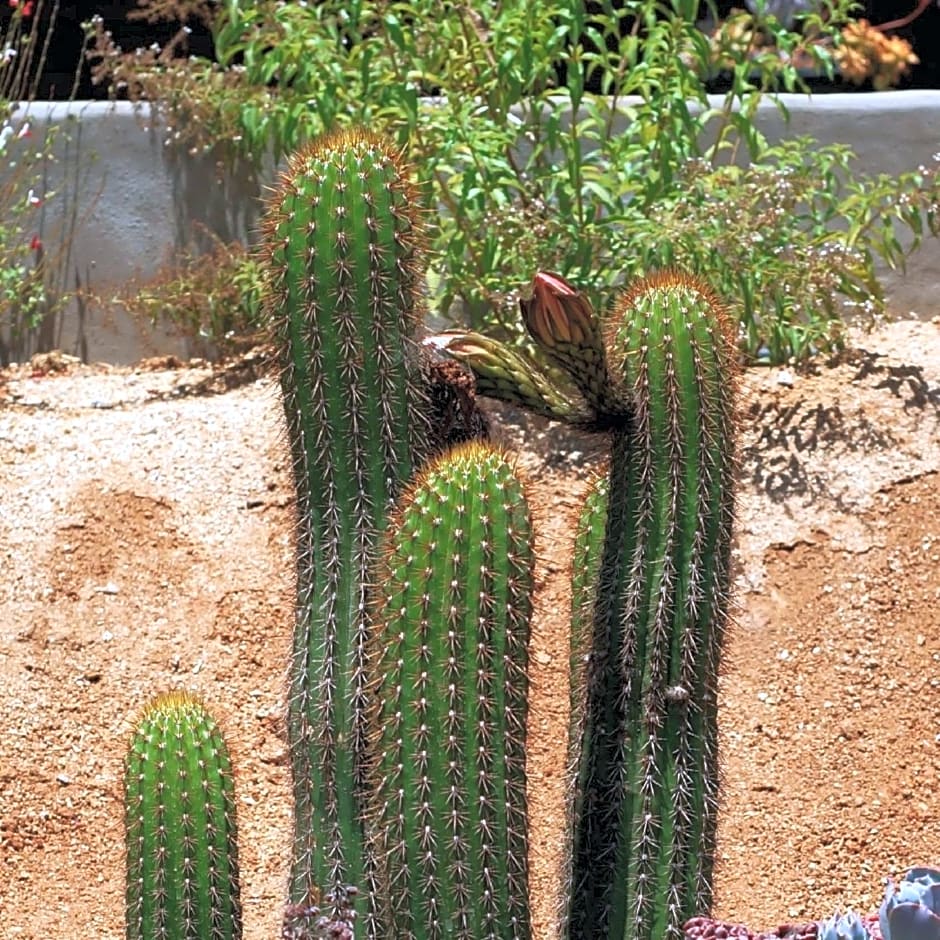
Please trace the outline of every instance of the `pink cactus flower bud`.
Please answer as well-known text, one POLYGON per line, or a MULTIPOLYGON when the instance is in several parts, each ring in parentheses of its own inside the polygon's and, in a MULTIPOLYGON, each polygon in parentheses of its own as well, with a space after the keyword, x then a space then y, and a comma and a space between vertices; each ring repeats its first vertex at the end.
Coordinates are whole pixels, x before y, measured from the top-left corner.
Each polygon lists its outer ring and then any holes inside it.
POLYGON ((540 271, 533 280, 531 300, 520 300, 520 306, 528 327, 534 337, 546 346, 554 346, 560 342, 582 344, 592 332, 593 314, 589 302, 579 291, 559 275, 540 271))

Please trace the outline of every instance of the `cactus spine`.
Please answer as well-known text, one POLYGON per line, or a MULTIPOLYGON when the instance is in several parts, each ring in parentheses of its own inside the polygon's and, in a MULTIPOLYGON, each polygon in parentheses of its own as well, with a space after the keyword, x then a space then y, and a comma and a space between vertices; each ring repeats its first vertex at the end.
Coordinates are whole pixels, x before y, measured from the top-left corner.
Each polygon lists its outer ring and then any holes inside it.
POLYGON ((417 196, 398 153, 368 132, 354 131, 325 136, 294 156, 269 204, 265 232, 270 272, 268 307, 278 354, 297 493, 297 613, 290 680, 288 727, 294 787, 295 831, 290 900, 301 905, 310 903, 318 888, 339 898, 348 884, 364 886, 369 880, 361 818, 365 705, 364 656, 367 634, 367 589, 376 533, 384 528, 387 508, 426 450, 428 405, 418 363, 415 335, 422 311, 417 196))
POLYGON ((585 511, 576 569, 593 559, 597 562, 595 585, 574 584, 575 594, 587 608, 574 611, 573 660, 582 664, 575 672, 573 690, 571 830, 566 936, 574 940, 617 938, 641 940, 681 935, 682 921, 710 905, 717 804, 717 680, 728 602, 734 449, 734 345, 719 304, 701 281, 672 272, 641 280, 619 300, 605 343, 612 371, 632 401, 632 412, 614 432, 609 477, 596 488, 585 511))
POLYGON ((524 745, 527 713, 527 648, 533 574, 529 516, 523 488, 506 456, 486 445, 474 443, 459 446, 425 467, 401 505, 387 536, 378 581, 385 587, 375 624, 373 747, 375 790, 375 836, 382 869, 378 937, 481 940, 529 937, 524 745))
POLYGON ((218 726, 199 700, 181 691, 162 695, 147 706, 135 729, 125 763, 125 811, 127 867, 126 902, 126 935, 129 940, 235 940, 242 936, 233 785, 229 755, 218 726))

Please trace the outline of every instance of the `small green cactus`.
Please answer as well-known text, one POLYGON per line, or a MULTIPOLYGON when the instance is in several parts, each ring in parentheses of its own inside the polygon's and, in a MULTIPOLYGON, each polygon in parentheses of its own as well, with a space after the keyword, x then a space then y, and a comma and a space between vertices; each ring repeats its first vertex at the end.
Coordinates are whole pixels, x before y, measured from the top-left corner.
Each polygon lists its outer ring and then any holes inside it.
POLYGON ((422 241, 417 195, 399 152, 365 131, 346 131, 316 140, 293 157, 269 203, 264 235, 271 281, 266 302, 277 352, 297 493, 297 612, 290 677, 288 728, 295 803, 295 840, 290 893, 293 904, 306 905, 319 890, 337 897, 347 884, 366 885, 368 861, 361 819, 363 788, 366 693, 364 684, 368 594, 376 533, 384 528, 387 509, 428 450, 429 402, 415 337, 423 310, 420 256, 422 241))
POLYGON ((127 868, 126 897, 126 935, 129 940, 239 940, 242 933, 233 782, 228 751, 217 724, 199 700, 184 692, 171 692, 157 698, 145 708, 136 726, 125 761, 125 812, 127 868))
POLYGON ((486 444, 472 443, 458 447, 427 465, 401 503, 387 535, 378 578, 385 594, 376 616, 373 663, 375 712, 372 721, 375 790, 373 823, 380 870, 376 936, 403 938, 472 938, 476 940, 522 940, 529 937, 525 779, 525 746, 527 707, 527 649, 533 580, 530 522, 523 486, 506 456, 486 444))

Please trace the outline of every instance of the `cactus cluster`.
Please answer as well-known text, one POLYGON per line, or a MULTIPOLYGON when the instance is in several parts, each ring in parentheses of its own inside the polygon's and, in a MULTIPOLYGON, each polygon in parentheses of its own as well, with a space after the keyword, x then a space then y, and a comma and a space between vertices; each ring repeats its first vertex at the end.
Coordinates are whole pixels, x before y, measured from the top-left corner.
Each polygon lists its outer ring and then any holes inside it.
MULTIPOLYGON (((510 456, 485 441, 486 423, 475 410, 475 394, 489 395, 608 437, 611 463, 586 496, 574 542, 570 665, 571 715, 567 747, 566 854, 558 932, 567 940, 656 940, 707 934, 714 922, 692 917, 710 907, 718 794, 717 684, 728 611, 734 453, 735 344, 722 307, 702 280, 672 271, 633 283, 604 318, 559 275, 539 273, 520 309, 531 341, 525 350, 466 330, 422 337, 422 229, 418 195, 399 152, 367 131, 347 131, 317 139, 292 158, 269 203, 264 233, 268 312, 280 379, 296 492, 296 613, 291 655, 287 727, 294 795, 294 837, 283 940, 323 937, 380 940, 530 940, 526 747, 529 627, 534 587, 531 523, 525 488, 510 456)), ((183 692, 155 699, 138 722, 126 762, 128 940, 239 940, 241 925, 231 768, 221 733, 200 702, 183 692)), ((887 896, 881 913, 884 940, 940 940, 940 874, 919 868, 887 896)), ((865 924, 848 914, 815 927, 824 940, 865 940, 865 924)))
POLYGON ((584 297, 557 275, 539 274, 521 309, 534 346, 526 353, 477 334, 452 334, 421 343, 421 228, 417 197, 399 153, 369 133, 354 130, 320 138, 292 158, 268 206, 264 243, 268 273, 267 304, 277 358, 297 495, 297 610, 290 671, 288 730, 294 791, 294 840, 285 936, 311 936, 328 928, 371 937, 529 938, 525 753, 528 642, 533 586, 530 521, 523 487, 508 456, 479 440, 444 449, 444 443, 482 435, 486 426, 471 414, 474 389, 612 437, 612 470, 589 497, 578 538, 574 614, 567 932, 572 937, 644 937, 676 930, 677 918, 708 899, 715 797, 714 690, 725 600, 731 424, 729 360, 713 300, 698 283, 677 278, 648 282, 626 297, 605 330, 584 297), (463 415, 457 428, 446 423, 453 410, 463 415))
POLYGON ((595 316, 585 298, 558 275, 538 274, 530 298, 521 302, 524 322, 537 349, 538 361, 519 371, 510 351, 489 340, 484 360, 475 334, 444 333, 441 345, 476 372, 486 391, 514 404, 525 404, 535 376, 563 373, 564 400, 574 406, 537 409, 557 419, 610 435, 610 468, 589 493, 576 537, 572 589, 571 705, 566 882, 561 919, 564 936, 572 938, 654 938, 679 935, 683 921, 710 906, 718 789, 717 684, 728 606, 734 460, 735 345, 721 304, 701 280, 673 271, 641 279, 623 293, 605 325, 595 316))

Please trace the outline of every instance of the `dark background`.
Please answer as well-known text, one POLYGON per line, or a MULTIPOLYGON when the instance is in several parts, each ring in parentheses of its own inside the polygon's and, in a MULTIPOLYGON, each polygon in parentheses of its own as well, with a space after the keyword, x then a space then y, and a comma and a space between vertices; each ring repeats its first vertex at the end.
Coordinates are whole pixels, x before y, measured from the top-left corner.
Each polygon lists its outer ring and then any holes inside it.
MULTIPOLYGON (((137 7, 135 0, 108 3, 62 3, 38 94, 39 99, 65 99, 70 96, 74 81, 76 64, 83 42, 82 22, 97 14, 104 19, 106 28, 112 31, 115 40, 126 52, 156 42, 164 44, 177 30, 174 24, 153 25, 138 21, 128 21, 125 15, 137 7)), ((900 88, 940 88, 940 2, 932 0, 925 12, 910 25, 894 32, 912 43, 920 62, 902 81, 900 88)), ((876 25, 898 19, 913 12, 916 0, 865 0, 858 13, 876 25)), ((208 56, 212 54, 212 42, 205 26, 192 21, 189 52, 208 56)), ((79 78, 77 99, 108 98, 108 89, 92 85, 86 66, 79 78)), ((732 6, 744 7, 743 0, 718 0, 719 16, 727 15, 732 6)), ((12 12, 7 2, 0 0, 0 22, 8 20, 12 12)), ((855 86, 838 84, 827 89, 814 83, 816 90, 855 91, 855 86)))

